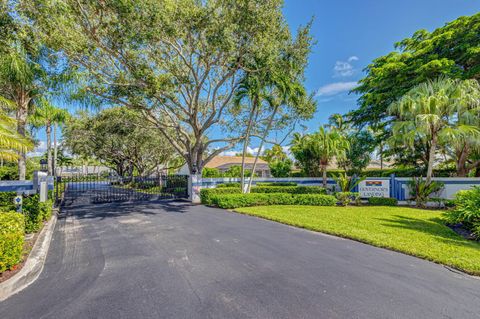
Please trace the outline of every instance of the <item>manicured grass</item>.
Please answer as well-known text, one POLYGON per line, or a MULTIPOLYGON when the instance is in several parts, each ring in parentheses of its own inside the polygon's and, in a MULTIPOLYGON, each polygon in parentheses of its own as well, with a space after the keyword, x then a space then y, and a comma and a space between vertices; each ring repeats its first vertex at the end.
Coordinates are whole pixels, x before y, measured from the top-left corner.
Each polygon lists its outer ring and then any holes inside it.
POLYGON ((238 212, 260 217, 303 228, 353 239, 380 247, 387 248, 453 267, 471 274, 480 275, 480 243, 466 240, 444 225, 441 211, 423 210, 411 208, 378 206, 344 207, 288 206, 259 206, 234 209, 238 212))

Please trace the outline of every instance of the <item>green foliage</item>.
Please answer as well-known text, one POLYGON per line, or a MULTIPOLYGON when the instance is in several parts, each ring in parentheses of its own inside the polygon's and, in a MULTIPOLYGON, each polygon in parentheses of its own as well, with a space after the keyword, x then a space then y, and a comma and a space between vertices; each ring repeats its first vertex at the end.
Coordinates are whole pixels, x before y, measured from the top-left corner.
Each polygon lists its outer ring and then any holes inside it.
POLYGON ((157 167, 163 165, 168 166, 170 162, 176 158, 176 153, 160 131, 147 121, 140 112, 120 107, 113 107, 92 115, 81 113, 68 121, 63 131, 64 144, 75 154, 88 158, 93 157, 112 167, 120 176, 131 175, 135 173, 141 176, 153 173, 157 167))
POLYGON ((398 204, 398 200, 395 198, 376 197, 370 197, 369 199, 368 197, 368 202, 370 205, 379 206, 397 206, 398 204))
MULTIPOLYGON (((241 177, 241 166, 239 165, 231 165, 222 175, 222 177, 226 177, 235 178, 241 177)), ((251 175, 251 171, 249 170, 245 170, 245 176, 250 177, 251 175)))
POLYGON ((270 171, 273 177, 277 177, 279 178, 284 177, 288 177, 290 174, 292 168, 293 162, 289 159, 286 159, 282 160, 276 160, 269 163, 269 165, 270 171))
POLYGON ((326 129, 325 127, 321 127, 319 131, 313 134, 301 135, 295 132, 292 142, 291 150, 294 157, 299 166, 306 175, 311 177, 318 176, 322 173, 324 186, 326 186, 326 170, 328 166, 333 158, 340 160, 345 158, 346 152, 350 146, 348 141, 342 133, 336 129, 326 129))
POLYGON ((361 174, 371 161, 371 156, 377 146, 377 142, 370 130, 363 129, 359 131, 355 130, 348 133, 347 138, 349 142, 350 146, 347 150, 344 158, 339 161, 339 166, 349 171, 349 174, 361 174))
POLYGON ((333 177, 336 182, 337 186, 340 187, 341 191, 344 192, 351 192, 361 181, 365 180, 365 177, 359 178, 350 177, 345 173, 341 174, 341 173, 333 177))
POLYGON ((240 183, 235 182, 231 182, 229 183, 225 183, 217 184, 216 187, 219 188, 232 188, 230 187, 236 188, 240 188, 240 183))
POLYGON ((218 178, 223 177, 219 170, 215 168, 211 168, 205 167, 202 170, 202 177, 205 178, 218 178))
POLYGON ((359 193, 355 192, 342 192, 344 191, 335 193, 335 196, 341 206, 347 206, 352 203, 358 204, 359 202, 359 193))
POLYGON ((297 183, 295 182, 258 182, 257 181, 256 186, 297 186, 297 183))
POLYGON ((41 203, 39 201, 39 195, 38 194, 34 195, 31 195, 23 199, 22 209, 25 216, 25 232, 28 233, 36 232, 40 230, 42 226, 44 221, 46 221, 51 217, 52 211, 53 203, 50 199, 45 202, 41 203))
POLYGON ((443 189, 444 185, 443 183, 435 181, 428 181, 420 177, 418 178, 414 177, 413 179, 408 182, 409 191, 410 195, 416 202, 416 206, 421 207, 425 207, 426 204, 431 196, 432 195, 438 193, 443 189))
POLYGON ((324 187, 316 186, 257 186, 251 188, 251 193, 280 193, 301 194, 326 194, 326 190, 324 187))
POLYGON ((80 93, 100 96, 102 100, 115 104, 119 101, 129 107, 140 109, 148 114, 148 120, 166 136, 175 149, 187 162, 190 169, 196 166, 199 170, 214 156, 229 148, 241 139, 229 136, 219 139, 209 139, 211 128, 223 126, 234 117, 230 105, 237 89, 237 80, 246 74, 257 74, 261 71, 271 75, 285 75, 295 82, 301 82, 312 42, 309 32, 310 25, 300 28, 296 36, 292 35, 282 12, 282 1, 258 1, 254 3, 234 0, 220 1, 144 1, 104 2, 92 1, 79 6, 76 0, 66 0, 59 5, 48 0, 24 1, 23 7, 38 35, 74 68, 80 68, 85 76, 80 93), (215 149, 214 142, 223 145, 206 156, 206 149, 215 149), (212 92, 207 95, 199 92, 212 92))
POLYGON ((225 194, 240 194, 242 189, 238 188, 234 188, 228 187, 226 188, 202 188, 200 191, 200 195, 201 203, 205 205, 211 205, 212 203, 212 196, 216 195, 225 194))
POLYGON ((6 211, 15 210, 14 199, 16 196, 16 192, 0 192, 0 210, 2 211, 6 211))
POLYGON ((0 273, 10 269, 21 261, 22 254, 23 250, 25 222, 22 214, 14 212, 0 212, 0 273))
POLYGON ((359 206, 336 207, 282 206, 241 207, 234 211, 298 227, 342 237, 352 239, 379 247, 386 248, 422 258, 462 270, 471 274, 480 275, 480 242, 465 239, 450 228, 446 226, 442 216, 443 212, 435 210, 418 209, 407 207, 359 206))
POLYGON ((466 228, 471 230, 477 237, 480 237, 480 187, 476 186, 469 190, 462 190, 456 193, 454 200, 454 208, 446 213, 448 223, 453 224, 462 223, 466 228))
MULTIPOLYGON (((475 80, 458 80, 442 77, 416 85, 402 97, 389 106, 388 111, 395 119, 392 128, 392 136, 388 142, 395 147, 406 147, 406 152, 420 148, 425 150, 422 157, 427 165, 426 179, 428 183, 431 178, 436 154, 442 146, 448 148, 454 147, 453 157, 461 157, 458 153, 466 148, 469 149, 478 145, 478 140, 480 136, 478 112, 478 101, 480 97, 480 84, 475 80)), ((467 157, 461 160, 463 166, 467 157)))
POLYGON ((272 205, 303 205, 326 206, 334 206, 336 202, 336 198, 330 195, 312 194, 296 194, 294 195, 286 193, 252 193, 248 194, 239 194, 217 195, 213 196, 212 200, 212 204, 218 207, 226 209, 231 209, 241 207, 255 206, 272 205))

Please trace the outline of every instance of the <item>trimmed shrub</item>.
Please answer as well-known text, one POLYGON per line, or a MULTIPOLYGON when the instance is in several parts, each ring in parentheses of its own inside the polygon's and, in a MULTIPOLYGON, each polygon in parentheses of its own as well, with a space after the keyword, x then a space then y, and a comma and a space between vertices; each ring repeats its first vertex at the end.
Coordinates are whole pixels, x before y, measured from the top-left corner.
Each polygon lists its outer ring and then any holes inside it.
POLYGON ((346 206, 353 202, 357 203, 359 199, 359 193, 355 192, 339 192, 335 194, 335 196, 341 206, 346 206))
POLYGON ((301 194, 326 194, 326 189, 320 186, 257 186, 251 188, 251 193, 280 193, 301 194))
POLYGON ((331 195, 315 194, 299 194, 297 195, 293 195, 293 204, 296 205, 322 206, 335 206, 336 202, 336 201, 335 197, 331 195))
POLYGON ((15 210, 15 206, 13 202, 15 197, 16 197, 16 192, 0 192, 0 208, 4 211, 11 211, 15 210))
POLYGON ((39 195, 35 194, 24 198, 23 201, 23 206, 22 208, 25 215, 25 232, 28 233, 37 232, 42 226, 44 221, 48 220, 51 216, 52 212, 52 206, 53 204, 51 200, 41 203, 39 201, 39 195))
POLYGON ((218 184, 217 183, 216 188, 228 188, 233 187, 233 188, 237 187, 240 188, 240 183, 234 182, 230 182, 228 183, 224 183, 218 184))
POLYGON ((297 186, 297 183, 295 182, 260 182, 256 183, 256 186, 297 186))
POLYGON ((248 194, 237 194, 217 195, 211 196, 211 203, 216 206, 226 209, 230 209, 242 207, 269 205, 304 205, 327 206, 334 206, 336 203, 336 198, 330 195, 314 194, 294 194, 294 195, 287 193, 252 193, 248 194))
POLYGON ((369 199, 368 197, 368 202, 370 205, 381 206, 397 206, 398 204, 398 200, 395 198, 377 197, 370 197, 369 199))
POLYGON ((0 212, 0 273, 10 269, 21 261, 24 241, 24 235, 25 223, 23 214, 12 212, 5 212, 7 213, 0 212))
POLYGON ((226 187, 224 188, 204 188, 200 190, 200 195, 201 203, 205 205, 210 205, 212 204, 211 199, 211 197, 215 195, 232 194, 241 194, 241 189, 239 188, 226 187))
POLYGON ((455 207, 451 210, 446 213, 448 223, 452 224, 456 224, 460 223, 468 229, 472 231, 477 237, 480 237, 480 187, 476 186, 469 190, 461 190, 457 192, 455 196, 454 203, 455 207))

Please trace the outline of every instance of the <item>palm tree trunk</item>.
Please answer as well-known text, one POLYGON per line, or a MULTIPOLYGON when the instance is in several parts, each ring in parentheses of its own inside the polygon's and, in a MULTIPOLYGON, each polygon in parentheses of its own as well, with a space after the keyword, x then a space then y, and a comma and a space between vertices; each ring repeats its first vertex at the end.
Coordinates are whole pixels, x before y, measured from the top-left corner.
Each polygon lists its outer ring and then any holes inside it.
POLYGON ((248 194, 250 191, 251 187, 255 173, 256 165, 258 161, 259 156, 264 144, 273 122, 273 120, 276 114, 278 109, 278 105, 276 105, 269 120, 268 124, 266 128, 262 137, 260 145, 254 161, 254 163, 251 172, 251 177, 250 175, 247 191, 248 194))
POLYGON ((322 176, 322 184, 325 189, 327 186, 327 166, 323 164, 321 164, 322 176))
POLYGON ((433 135, 429 151, 428 160, 427 170, 426 177, 426 183, 427 185, 430 184, 433 173, 433 166, 435 158, 435 153, 437 142, 437 136, 435 135, 433 135))
POLYGON ((52 169, 53 167, 52 155, 51 142, 51 123, 47 121, 46 126, 47 146, 47 163, 48 167, 47 171, 49 176, 51 176, 53 171, 52 169))
POLYGON ((58 149, 57 140, 57 123, 54 123, 53 130, 53 138, 54 148, 53 167, 53 171, 54 175, 58 175, 56 174, 57 166, 58 149))
MULTIPOLYGON (((21 137, 26 137, 26 130, 28 111, 28 99, 24 95, 20 95, 17 104, 18 108, 16 114, 17 128, 17 132, 21 137)), ((25 151, 19 152, 18 166, 18 170, 19 180, 25 180, 26 176, 26 162, 27 160, 25 151)))
POLYGON ((245 181, 245 158, 248 145, 250 137, 250 132, 256 108, 257 103, 257 99, 254 99, 251 110, 249 116, 249 120, 248 125, 246 131, 243 147, 242 155, 241 172, 241 188, 242 193, 245 193, 245 189, 244 185, 245 181))

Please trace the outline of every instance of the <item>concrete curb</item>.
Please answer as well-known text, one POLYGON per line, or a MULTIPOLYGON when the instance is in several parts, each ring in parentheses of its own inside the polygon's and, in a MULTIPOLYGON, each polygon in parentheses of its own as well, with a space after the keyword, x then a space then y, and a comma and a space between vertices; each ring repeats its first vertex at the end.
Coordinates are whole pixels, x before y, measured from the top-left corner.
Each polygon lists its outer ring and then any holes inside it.
POLYGON ((4 282, 0 284, 0 302, 19 292, 35 281, 39 276, 42 271, 47 255, 57 219, 58 210, 54 209, 51 218, 41 231, 22 269, 16 274, 4 282))

